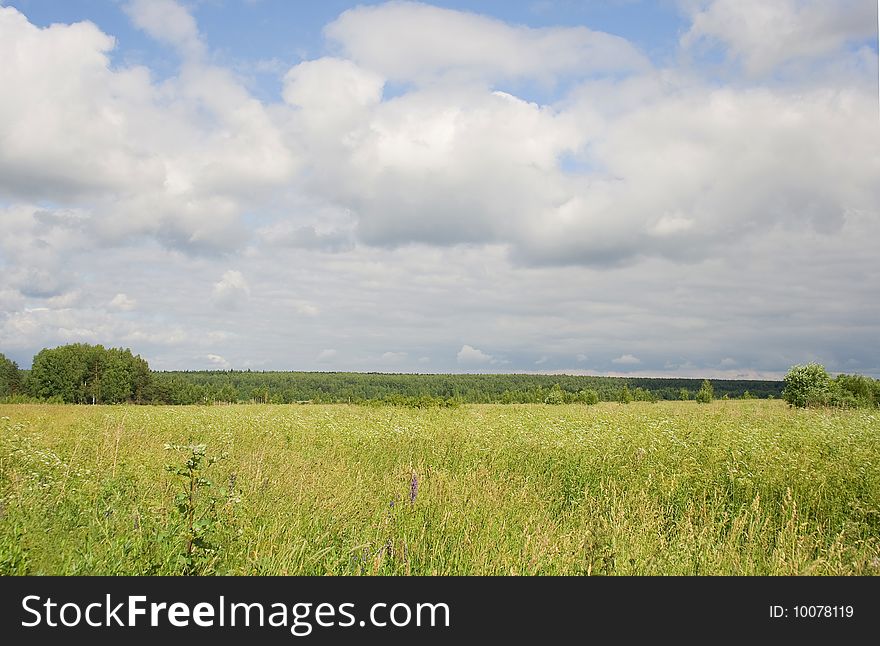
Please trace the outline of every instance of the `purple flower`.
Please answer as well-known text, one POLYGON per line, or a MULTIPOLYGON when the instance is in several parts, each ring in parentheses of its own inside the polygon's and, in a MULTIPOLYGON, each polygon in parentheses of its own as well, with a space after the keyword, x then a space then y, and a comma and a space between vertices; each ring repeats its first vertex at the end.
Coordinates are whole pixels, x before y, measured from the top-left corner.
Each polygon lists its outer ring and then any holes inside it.
POLYGON ((417 475, 413 472, 411 480, 410 491, 410 503, 412 504, 415 502, 418 492, 419 483, 417 475))

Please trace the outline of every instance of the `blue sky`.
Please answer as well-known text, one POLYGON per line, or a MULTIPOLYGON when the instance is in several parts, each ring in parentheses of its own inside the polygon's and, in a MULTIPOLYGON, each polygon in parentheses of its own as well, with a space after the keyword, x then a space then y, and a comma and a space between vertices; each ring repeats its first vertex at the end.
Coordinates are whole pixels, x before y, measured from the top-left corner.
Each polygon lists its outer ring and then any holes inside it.
POLYGON ((6 91, 0 114, 0 350, 26 367, 38 349, 75 341, 129 347, 160 369, 236 368, 418 372, 554 372, 675 376, 778 377, 792 364, 819 360, 832 371, 880 375, 878 272, 874 244, 880 229, 877 32, 877 4, 866 0, 739 0, 384 3, 142 0, 47 2, 19 0, 0 4, 0 84, 6 91))

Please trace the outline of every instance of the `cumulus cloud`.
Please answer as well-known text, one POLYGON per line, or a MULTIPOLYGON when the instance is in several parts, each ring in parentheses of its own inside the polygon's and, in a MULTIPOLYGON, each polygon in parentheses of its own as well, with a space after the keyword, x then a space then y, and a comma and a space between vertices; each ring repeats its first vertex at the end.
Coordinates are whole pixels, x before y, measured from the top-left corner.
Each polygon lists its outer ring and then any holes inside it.
POLYGON ((117 293, 110 302, 110 308, 122 311, 130 311, 135 309, 137 305, 137 301, 135 299, 131 298, 124 293, 117 293))
POLYGON ((212 291, 212 300, 216 306, 223 308, 238 308, 250 295, 250 290, 249 285, 240 271, 230 270, 225 272, 220 280, 214 284, 212 291))
POLYGON ((773 2, 758 0, 712 0, 707 2, 691 2, 688 7, 692 24, 681 40, 683 47, 690 48, 716 43, 722 44, 730 58, 740 60, 747 71, 754 75, 770 73, 784 63, 796 59, 812 59, 840 50, 846 43, 873 38, 876 42, 877 28, 877 12, 874 3, 861 0, 840 0, 833 2, 822 0, 777 0, 773 2))
POLYGON ((199 57, 205 53, 205 47, 193 16, 181 5, 173 0, 132 0, 123 6, 125 10, 137 26, 159 41, 173 46, 186 56, 191 57, 199 57))
POLYGON ((441 8, 414 2, 390 2, 375 6, 359 6, 344 12, 324 29, 325 35, 346 57, 393 80, 399 81, 422 82, 444 78, 457 81, 510 79, 519 77, 546 79, 555 75, 575 72, 579 74, 648 68, 647 59, 625 39, 584 27, 536 28, 510 25, 502 21, 478 14, 441 8))
POLYGON ((636 365, 641 363, 641 360, 635 356, 631 354, 625 354, 612 360, 612 363, 622 365, 636 365))
MULTIPOLYGON (((229 71, 193 60, 181 69, 180 74, 157 86, 146 67, 112 67, 109 56, 117 41, 88 22, 38 28, 14 7, 0 7, 0 85, 17 88, 0 105, 0 197, 74 204, 84 215, 79 224, 94 242, 117 243, 148 235, 170 246, 193 252, 226 251, 241 245, 247 239, 239 221, 243 207, 259 190, 289 182, 296 165, 294 152, 264 105, 254 99, 229 71)), ((129 5, 136 19, 143 18, 154 37, 167 27, 177 43, 184 43, 192 34, 192 17, 173 2, 137 2, 129 5)))
POLYGON ((735 3, 719 1, 686 4, 692 23, 678 50, 651 63, 631 42, 584 27, 531 28, 472 13, 402 2, 352 8, 326 26, 326 48, 280 73, 281 98, 264 101, 211 51, 211 35, 182 4, 127 2, 131 21, 180 60, 170 74, 127 63, 130 46, 88 22, 37 27, 15 8, 0 6, 0 87, 12 88, 0 105, 0 344, 19 352, 74 338, 146 347, 157 367, 184 367, 218 351, 234 365, 375 369, 389 348, 411 348, 408 359, 431 357, 432 370, 485 366, 533 369, 537 357, 553 366, 638 368, 639 372, 770 374, 804 358, 880 371, 880 356, 870 350, 879 317, 875 296, 880 163, 876 145, 876 54, 864 52, 865 34, 876 33, 876 14, 855 3, 735 3), (491 330, 492 346, 505 349, 505 360, 460 342, 475 330, 491 330), (722 78, 711 76, 718 58, 707 46, 731 58, 722 78), (665 340, 661 348, 643 338, 645 328, 665 340), (608 346, 632 352, 612 359, 608 346))
POLYGON ((223 369, 228 369, 232 366, 225 358, 219 355, 215 354, 207 354, 205 358, 206 358, 211 365, 216 368, 223 369))
POLYGON ((471 365, 477 365, 493 363, 496 361, 493 356, 469 345, 465 344, 458 352, 456 356, 457 362, 460 364, 471 365))

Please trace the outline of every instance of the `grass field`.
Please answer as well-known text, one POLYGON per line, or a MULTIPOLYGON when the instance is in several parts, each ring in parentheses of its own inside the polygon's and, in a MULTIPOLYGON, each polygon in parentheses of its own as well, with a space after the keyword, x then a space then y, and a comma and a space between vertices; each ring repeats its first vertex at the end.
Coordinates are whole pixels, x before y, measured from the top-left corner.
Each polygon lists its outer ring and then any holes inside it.
POLYGON ((454 409, 412 409, 339 405, 172 407, 28 405, 0 405, 0 570, 4 574, 499 574, 548 575, 613 574, 880 575, 880 414, 875 410, 792 410, 779 401, 750 401, 682 402, 582 405, 469 405, 454 409), (167 449, 165 445, 205 445, 205 457, 195 470, 192 449, 167 449))

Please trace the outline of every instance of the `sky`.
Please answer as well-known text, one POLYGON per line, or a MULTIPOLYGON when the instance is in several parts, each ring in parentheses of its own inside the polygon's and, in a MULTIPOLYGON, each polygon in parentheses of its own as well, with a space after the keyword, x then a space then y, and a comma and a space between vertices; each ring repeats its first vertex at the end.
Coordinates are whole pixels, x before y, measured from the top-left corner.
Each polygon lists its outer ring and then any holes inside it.
POLYGON ((525 372, 680 377, 779 378, 793 365, 818 361, 831 371, 880 376, 880 93, 878 89, 878 7, 874 0, 688 0, 379 2, 236 0, 15 0, 0 3, 0 351, 26 368, 40 348, 80 342, 130 348, 159 370, 237 369, 408 372, 525 372))

